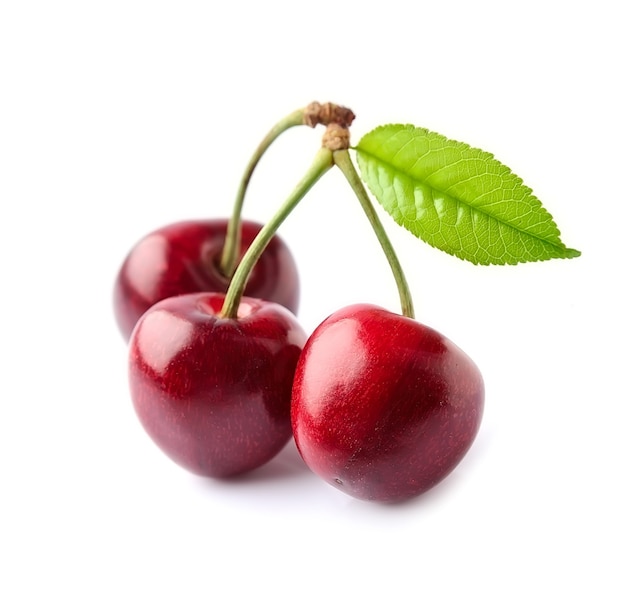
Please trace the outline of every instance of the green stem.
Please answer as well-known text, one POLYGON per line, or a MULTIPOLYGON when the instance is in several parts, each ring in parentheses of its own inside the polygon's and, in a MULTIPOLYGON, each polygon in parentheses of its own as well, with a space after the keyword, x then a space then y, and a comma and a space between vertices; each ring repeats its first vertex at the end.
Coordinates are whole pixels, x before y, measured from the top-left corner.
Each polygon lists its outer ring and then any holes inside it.
POLYGON ((227 227, 225 242, 220 263, 220 268, 223 274, 228 278, 232 276, 236 267, 241 244, 241 219, 243 204, 246 192, 253 173, 260 159, 274 141, 284 132, 290 128, 305 124, 305 109, 299 109, 286 116, 271 129, 258 146, 251 158, 245 170, 239 186, 232 214, 227 227))
POLYGON ((345 149, 334 151, 333 159, 335 163, 344 174, 360 202, 365 213, 374 230, 391 268, 395 279, 399 294, 402 312, 404 316, 414 319, 414 309, 412 299, 407 281, 394 249, 359 176, 352 162, 349 151, 345 149))
POLYGON ((249 276, 254 266, 280 226, 300 201, 313 186, 333 165, 333 154, 329 149, 322 147, 314 159, 313 163, 285 202, 259 232, 245 253, 233 276, 225 298, 220 317, 236 319, 239 305, 249 276))

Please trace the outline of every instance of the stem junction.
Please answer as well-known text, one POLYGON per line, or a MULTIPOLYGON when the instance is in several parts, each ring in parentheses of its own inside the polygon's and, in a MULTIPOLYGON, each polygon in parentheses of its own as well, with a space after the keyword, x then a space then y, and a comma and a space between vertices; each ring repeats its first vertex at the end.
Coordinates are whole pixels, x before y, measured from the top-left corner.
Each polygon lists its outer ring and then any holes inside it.
POLYGON ((280 226, 301 200, 315 184, 333 165, 337 165, 354 191, 373 229, 391 268, 398 290, 403 315, 414 319, 414 308, 407 281, 394 249, 350 157, 350 135, 348 127, 355 115, 349 110, 336 105, 314 103, 288 116, 274 127, 258 147, 246 170, 239 190, 234 213, 228 228, 222 263, 224 273, 233 275, 221 311, 221 317, 233 319, 237 317, 238 308, 250 273, 280 226), (322 142, 322 146, 310 167, 284 203, 260 231, 237 266, 236 257, 239 251, 240 218, 245 189, 255 167, 262 154, 277 137, 288 128, 303 123, 314 126, 321 123, 327 126, 322 142))

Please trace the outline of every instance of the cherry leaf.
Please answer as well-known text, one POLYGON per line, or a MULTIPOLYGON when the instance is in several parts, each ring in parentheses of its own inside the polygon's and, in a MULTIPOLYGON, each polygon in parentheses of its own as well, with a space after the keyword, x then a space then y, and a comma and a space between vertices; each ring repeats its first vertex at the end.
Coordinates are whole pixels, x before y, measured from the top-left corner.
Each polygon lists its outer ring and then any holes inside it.
POLYGON ((432 246, 475 264, 509 264, 579 256, 580 252, 566 247, 560 239, 560 232, 553 219, 528 187, 506 166, 494 159, 493 155, 423 128, 410 125, 391 124, 379 127, 366 134, 354 148, 363 180, 380 203, 396 222, 432 246))

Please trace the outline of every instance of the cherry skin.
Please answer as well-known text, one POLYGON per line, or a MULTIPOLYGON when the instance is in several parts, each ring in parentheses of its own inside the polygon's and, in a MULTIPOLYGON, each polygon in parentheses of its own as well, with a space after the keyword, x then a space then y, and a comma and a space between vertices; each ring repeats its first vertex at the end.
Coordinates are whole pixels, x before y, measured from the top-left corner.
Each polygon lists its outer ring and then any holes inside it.
POLYGON ((297 360, 307 337, 292 313, 280 305, 244 296, 239 306, 237 319, 219 316, 225 295, 217 293, 197 293, 164 299, 152 307, 141 317, 132 333, 129 345, 129 380, 131 396, 139 420, 152 439, 172 460, 193 473, 210 477, 227 477, 259 467, 278 453, 291 438, 290 409, 290 393, 297 360))
POLYGON ((449 474, 467 452, 476 436, 482 416, 484 400, 484 383, 478 368, 466 354, 441 334, 411 319, 371 305, 355 305, 340 310, 321 323, 306 343, 297 365, 292 395, 292 423, 295 441, 302 457, 313 472, 348 494, 360 499, 394 502, 409 499, 431 488, 449 474))
MULTIPOLYGON (((219 268, 219 261, 223 247, 228 220, 214 220, 194 220, 175 223, 151 232, 134 246, 123 262, 114 284, 114 312, 121 332, 127 341, 140 316, 150 307, 162 299, 177 295, 204 291, 225 293, 230 280, 223 276, 219 268)), ((296 314, 299 300, 299 281, 295 261, 290 251, 281 239, 275 235, 252 271, 246 287, 246 295, 263 299, 281 304, 296 314)), ((245 252, 262 227, 253 221, 242 221, 240 257, 245 252)))

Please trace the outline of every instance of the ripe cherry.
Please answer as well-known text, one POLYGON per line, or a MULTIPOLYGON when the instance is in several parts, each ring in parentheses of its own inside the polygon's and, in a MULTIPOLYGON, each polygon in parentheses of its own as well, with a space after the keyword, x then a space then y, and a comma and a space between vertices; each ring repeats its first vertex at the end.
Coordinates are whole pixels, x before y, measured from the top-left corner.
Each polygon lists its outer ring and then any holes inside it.
POLYGON ((306 343, 297 365, 292 396, 292 419, 295 441, 304 460, 311 469, 331 484, 357 498, 384 501, 400 501, 423 493, 445 478, 466 454, 476 436, 482 416, 484 397, 483 379, 477 367, 467 355, 441 334, 413 320, 370 305, 355 305, 338 311, 319 325, 306 343))
POLYGON ((193 473, 213 477, 226 477, 259 467, 279 452, 291 437, 290 396, 294 372, 306 335, 291 312, 280 305, 244 296, 239 304, 236 318, 221 317, 220 313, 224 302, 224 295, 216 293, 197 293, 164 299, 149 309, 140 319, 131 336, 129 347, 129 378, 131 397, 137 414, 144 428, 155 442, 170 458, 193 473))
MULTIPOLYGON (((114 286, 114 308, 116 319, 124 337, 128 339, 140 316, 150 307, 162 299, 182 294, 200 292, 226 292, 230 280, 221 273, 219 266, 220 255, 223 249, 228 219, 214 220, 197 220, 178 222, 151 232, 137 243, 126 257, 117 276, 114 286)), ((291 253, 285 244, 278 236, 274 236, 249 276, 246 288, 246 295, 282 304, 295 314, 299 301, 299 281, 295 262, 291 253)), ((241 237, 240 254, 245 252, 261 228, 260 224, 244 220, 241 225, 241 237)))

